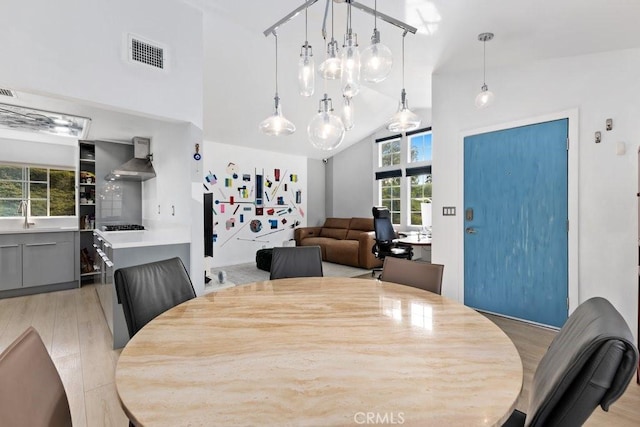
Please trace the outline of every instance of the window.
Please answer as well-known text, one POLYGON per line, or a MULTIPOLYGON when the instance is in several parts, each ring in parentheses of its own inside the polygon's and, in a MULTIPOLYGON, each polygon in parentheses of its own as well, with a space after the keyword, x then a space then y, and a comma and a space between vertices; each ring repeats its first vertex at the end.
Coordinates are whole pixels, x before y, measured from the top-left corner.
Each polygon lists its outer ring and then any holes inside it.
POLYGON ((19 210, 20 202, 24 200, 29 201, 29 216, 76 216, 75 171, 31 166, 7 165, 0 164, 0 217, 11 217, 20 216, 19 210))
POLYGON ((379 147, 380 153, 380 159, 379 166, 383 167, 397 165, 401 164, 401 139, 395 135, 391 140, 385 141, 380 143, 379 147))
POLYGON ((432 156, 432 135, 431 128, 425 128, 410 132, 406 135, 394 135, 376 140, 378 147, 378 168, 375 174, 380 206, 385 206, 390 210, 392 223, 402 228, 410 226, 422 226, 422 220, 421 203, 431 202, 432 194, 432 174, 431 170, 432 156))
POLYGON ((393 224, 400 224, 401 220, 401 177, 395 177, 380 180, 381 200, 381 205, 386 207, 389 209, 391 216, 391 220, 393 224))

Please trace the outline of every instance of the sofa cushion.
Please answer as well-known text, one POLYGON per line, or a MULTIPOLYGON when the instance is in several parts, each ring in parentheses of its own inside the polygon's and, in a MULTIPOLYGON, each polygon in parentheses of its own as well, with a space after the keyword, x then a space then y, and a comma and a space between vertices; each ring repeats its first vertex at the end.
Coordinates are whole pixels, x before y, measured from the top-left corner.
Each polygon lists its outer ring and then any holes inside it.
POLYGON ((346 236, 346 239, 351 240, 357 240, 362 232, 368 232, 374 230, 373 223, 373 218, 352 218, 350 224, 349 229, 346 236))
POLYGON ((350 218, 326 218, 323 228, 327 228, 342 229, 346 230, 350 228, 349 227, 351 220, 350 218))
POLYGON ((338 228, 329 228, 323 227, 320 233, 320 237, 331 238, 341 240, 345 239, 345 238, 347 234, 347 230, 345 227, 344 229, 338 228))
POLYGON ((327 246, 326 248, 326 261, 357 267, 359 267, 359 243, 355 240, 347 240, 335 241, 327 246))
POLYGON ((336 241, 335 239, 322 237, 309 237, 302 240, 300 246, 316 246, 314 245, 320 246, 323 260, 326 260, 326 247, 336 241))

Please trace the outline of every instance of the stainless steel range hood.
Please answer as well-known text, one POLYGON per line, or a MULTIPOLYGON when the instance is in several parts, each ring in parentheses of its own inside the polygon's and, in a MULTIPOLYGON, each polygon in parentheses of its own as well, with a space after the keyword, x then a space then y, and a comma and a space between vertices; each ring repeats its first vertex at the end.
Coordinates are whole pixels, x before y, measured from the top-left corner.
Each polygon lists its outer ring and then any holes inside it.
POLYGON ((115 169, 104 178, 107 180, 145 181, 157 176, 151 162, 152 156, 150 153, 150 138, 133 137, 134 153, 134 158, 128 161, 115 169))

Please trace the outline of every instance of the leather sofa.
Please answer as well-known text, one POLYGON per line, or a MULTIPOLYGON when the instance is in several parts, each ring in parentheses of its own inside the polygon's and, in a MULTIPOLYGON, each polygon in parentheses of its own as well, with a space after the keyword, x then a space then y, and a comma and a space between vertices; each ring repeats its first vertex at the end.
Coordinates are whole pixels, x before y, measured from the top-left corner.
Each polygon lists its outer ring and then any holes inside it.
POLYGON ((302 227, 295 229, 294 236, 297 246, 310 246, 315 245, 320 246, 323 260, 335 263, 368 269, 381 266, 382 262, 373 255, 372 248, 375 243, 375 235, 373 223, 373 218, 327 218, 322 227, 302 227))

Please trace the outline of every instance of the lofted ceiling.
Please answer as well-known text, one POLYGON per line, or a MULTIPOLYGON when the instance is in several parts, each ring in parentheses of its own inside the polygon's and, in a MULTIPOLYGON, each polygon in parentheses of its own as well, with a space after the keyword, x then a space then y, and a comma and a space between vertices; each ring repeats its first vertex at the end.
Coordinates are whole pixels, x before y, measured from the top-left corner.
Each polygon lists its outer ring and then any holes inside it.
MULTIPOLYGON (((298 127, 294 134, 286 137, 269 137, 259 133, 257 124, 272 113, 275 88, 275 38, 264 36, 262 32, 301 4, 304 0, 249 0, 239 1, 217 0, 182 0, 203 11, 205 47, 204 86, 204 135, 207 140, 305 156, 318 159, 331 156, 380 129, 396 109, 402 86, 400 49, 403 30, 378 20, 382 41, 394 52, 394 66, 390 77, 382 83, 366 85, 354 99, 356 111, 355 125, 337 150, 326 152, 313 148, 307 139, 306 126, 318 107, 318 102, 325 90, 333 100, 336 111, 340 110, 341 98, 338 83, 317 78, 315 93, 308 99, 297 94, 297 63, 304 38, 304 12, 278 29, 279 92, 284 115, 298 127)), ((405 84, 411 109, 431 109, 431 74, 477 69, 477 87, 482 85, 482 44, 476 39, 480 32, 494 32, 496 37, 487 46, 487 82, 491 87, 490 68, 553 58, 640 47, 640 1, 633 0, 380 0, 376 3, 379 11, 417 27, 418 33, 406 35, 405 84)), ((325 55, 326 45, 320 33, 326 0, 318 0, 308 11, 308 39, 313 48, 317 68, 325 55)), ((361 48, 368 45, 373 30, 373 17, 353 8, 352 26, 361 48)), ((346 24, 346 6, 343 0, 334 3, 335 13, 334 35, 341 47, 346 24)), ((374 0, 358 0, 373 9, 374 0)), ((326 28, 331 36, 330 19, 326 28)))

